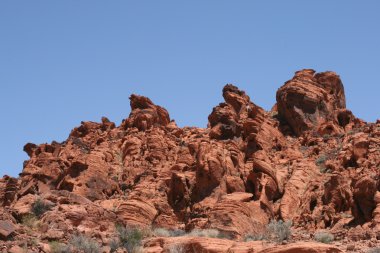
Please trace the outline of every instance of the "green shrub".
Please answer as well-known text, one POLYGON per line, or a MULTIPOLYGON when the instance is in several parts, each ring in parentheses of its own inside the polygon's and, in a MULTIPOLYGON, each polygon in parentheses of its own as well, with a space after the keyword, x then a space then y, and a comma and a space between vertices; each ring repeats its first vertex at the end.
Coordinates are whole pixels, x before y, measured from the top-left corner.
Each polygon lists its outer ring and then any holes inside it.
POLYGON ((120 246, 126 248, 128 252, 139 252, 141 247, 141 243, 144 237, 146 237, 147 233, 147 232, 140 229, 136 227, 126 226, 117 226, 116 229, 118 234, 118 238, 120 243, 120 246))
POLYGON ((285 222, 281 220, 277 221, 273 220, 267 225, 267 229, 269 236, 269 238, 273 239, 278 242, 281 242, 290 238, 291 234, 291 230, 292 222, 290 221, 285 221, 285 222))
POLYGON ((326 155, 322 155, 316 160, 315 164, 316 162, 316 165, 320 166, 324 164, 326 162, 327 158, 327 156, 326 155))
POLYGON ((49 242, 50 250, 51 253, 72 253, 72 249, 71 251, 70 246, 56 241, 51 241, 53 242, 49 242))
POLYGON ((51 205, 46 204, 41 198, 37 198, 35 202, 32 205, 31 210, 34 215, 39 218, 40 217, 46 212, 50 210, 51 209, 51 205))
POLYGON ((30 228, 33 229, 37 228, 39 222, 37 218, 34 214, 28 214, 24 216, 21 219, 21 224, 30 228))
POLYGON ((334 237, 331 233, 325 232, 316 232, 314 236, 314 240, 322 243, 326 243, 327 244, 332 242, 333 240, 334 242, 334 237))
POLYGON ((71 239, 69 244, 75 249, 84 253, 100 253, 100 245, 94 240, 89 238, 82 235, 74 235, 71 239))
POLYGON ((325 173, 329 171, 328 170, 325 165, 325 163, 327 160, 328 159, 326 155, 322 155, 316 160, 315 164, 318 166, 321 173, 325 173))
POLYGON ((112 239, 114 240, 111 240, 109 244, 110 248, 110 252, 112 253, 117 251, 116 250, 120 247, 120 242, 118 240, 112 239))

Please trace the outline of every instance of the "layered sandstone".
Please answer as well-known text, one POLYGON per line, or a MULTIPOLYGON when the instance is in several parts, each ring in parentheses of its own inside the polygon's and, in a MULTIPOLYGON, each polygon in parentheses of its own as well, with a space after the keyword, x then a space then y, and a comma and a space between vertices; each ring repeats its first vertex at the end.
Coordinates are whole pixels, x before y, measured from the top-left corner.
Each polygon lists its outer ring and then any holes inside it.
POLYGON ((188 252, 338 252, 345 251, 345 242, 356 240, 369 240, 363 247, 380 245, 377 240, 380 236, 380 123, 367 123, 355 117, 346 107, 343 84, 338 75, 332 72, 316 73, 312 70, 300 70, 277 91, 277 105, 269 112, 254 104, 245 92, 230 84, 224 87, 222 93, 224 101, 212 109, 207 128, 178 127, 164 108, 156 105, 148 98, 136 95, 130 96, 131 114, 118 126, 103 117, 101 122, 82 122, 80 126, 73 129, 66 142, 37 145, 29 143, 23 148, 29 157, 19 178, 4 176, 0 181, 0 202, 2 213, 0 220, 0 242, 8 249, 18 241, 30 241, 37 237, 41 244, 27 246, 45 253, 47 241, 56 240, 67 241, 73 233, 83 233, 98 240, 106 247, 114 235, 116 223, 140 227, 178 229, 189 231, 196 229, 215 229, 228 239, 219 239, 183 237, 173 238, 151 238, 144 242, 145 252, 164 252, 171 244, 181 242, 188 252), (273 219, 292 220, 294 235, 287 246, 242 241, 248 235, 263 233, 267 224, 273 219), (39 229, 28 232, 21 220, 30 214, 37 198, 50 206, 50 210, 41 215, 39 229), (328 231, 343 243, 336 246, 322 245, 311 241, 310 235, 321 229, 328 231))

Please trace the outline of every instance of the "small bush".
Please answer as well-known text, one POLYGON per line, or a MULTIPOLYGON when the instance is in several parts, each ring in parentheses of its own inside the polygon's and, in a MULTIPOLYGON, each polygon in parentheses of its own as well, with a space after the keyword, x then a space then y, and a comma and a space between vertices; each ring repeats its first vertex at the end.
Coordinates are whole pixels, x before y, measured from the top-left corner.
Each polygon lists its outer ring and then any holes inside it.
POLYGON ((128 252, 139 252, 141 249, 141 242, 143 239, 147 234, 147 232, 140 229, 136 227, 125 226, 117 226, 116 229, 118 233, 118 237, 120 244, 120 246, 126 248, 128 252))
POLYGON ((260 241, 265 240, 267 239, 267 235, 263 234, 252 234, 245 236, 244 240, 245 242, 254 241, 260 241))
POLYGON ((41 198, 37 198, 37 199, 32 205, 31 211, 32 211, 35 216, 39 218, 40 217, 46 212, 50 210, 51 209, 51 205, 46 204, 41 198))
POLYGON ((28 227, 32 229, 35 229, 38 225, 39 222, 38 221, 37 217, 33 214, 28 214, 24 216, 23 216, 21 220, 21 224, 23 224, 23 225, 28 227))
POLYGON ((171 237, 171 235, 170 231, 164 228, 157 228, 153 230, 153 234, 158 237, 171 237))
POLYGON ((110 248, 110 252, 112 253, 117 251, 116 250, 120 247, 120 243, 119 241, 114 239, 115 240, 111 240, 109 244, 110 248))
POLYGON ((173 230, 170 230, 171 237, 176 237, 183 236, 187 233, 183 230, 177 229, 173 230))
POLYGON ((321 173, 325 173, 329 171, 328 170, 325 165, 325 161, 326 162, 328 158, 326 155, 322 155, 316 160, 315 164, 318 166, 321 173))
POLYGON ((218 230, 214 229, 193 229, 188 235, 188 236, 201 237, 218 238, 222 237, 222 236, 218 230))
POLYGON ((82 235, 76 235, 72 237, 69 244, 75 249, 79 251, 81 251, 85 253, 100 253, 100 245, 94 240, 89 238, 82 235))
POLYGON ((332 242, 333 240, 334 242, 334 237, 331 233, 325 232, 316 232, 314 236, 314 240, 322 243, 326 243, 327 244, 332 242))
POLYGON ((174 244, 176 245, 172 245, 168 247, 167 252, 170 253, 185 253, 186 251, 183 245, 179 244, 174 244))
POLYGON ((326 155, 322 155, 316 160, 315 164, 316 162, 316 165, 320 166, 324 164, 326 162, 327 158, 327 156, 326 155))
POLYGON ((72 253, 72 249, 71 251, 70 246, 56 241, 51 241, 53 242, 49 242, 50 250, 51 253, 72 253))
POLYGON ((281 242, 290 238, 291 234, 291 229, 292 223, 291 221, 287 221, 285 222, 281 220, 278 221, 272 220, 267 226, 268 233, 270 238, 276 240, 277 242, 281 242))
POLYGON ((177 230, 170 230, 163 228, 157 228, 153 230, 153 234, 158 237, 176 237, 185 235, 185 231, 176 229, 177 230))

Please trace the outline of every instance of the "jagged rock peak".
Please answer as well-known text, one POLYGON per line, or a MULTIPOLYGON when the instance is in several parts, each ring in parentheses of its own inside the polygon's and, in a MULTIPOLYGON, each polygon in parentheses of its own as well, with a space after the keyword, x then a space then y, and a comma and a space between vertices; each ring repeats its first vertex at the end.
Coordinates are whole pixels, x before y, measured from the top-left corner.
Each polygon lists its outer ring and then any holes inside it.
POLYGON ((134 94, 133 94, 129 97, 130 101, 131 110, 140 109, 146 109, 151 108, 155 106, 153 102, 147 97, 141 96, 134 94))
POLYGON ((214 107, 211 113, 208 118, 209 122, 209 126, 211 129, 210 133, 210 137, 216 139, 231 139, 235 137, 239 137, 243 132, 243 127, 245 123, 248 119, 253 119, 262 118, 263 114, 263 109, 251 102, 249 97, 246 93, 235 86, 231 84, 226 84, 223 89, 223 97, 226 103, 220 103, 218 106, 214 107))
POLYGON ((145 131, 153 126, 158 125, 165 126, 170 123, 170 118, 169 114, 166 109, 160 106, 154 104, 149 98, 133 94, 130 97, 131 112, 128 118, 122 123, 122 127, 127 128, 132 127, 136 127, 141 131, 145 131))
POLYGON ((240 90, 235 86, 231 84, 228 84, 224 86, 223 91, 223 98, 225 99, 226 103, 231 105, 238 114, 244 105, 248 105, 250 102, 250 98, 244 91, 240 90))
POLYGON ((343 84, 340 78, 336 73, 328 71, 328 72, 317 73, 311 69, 305 69, 296 72, 293 78, 285 83, 277 92, 276 97, 279 116, 285 120, 290 126, 296 135, 300 135, 307 130, 317 130, 325 124, 329 122, 339 126, 338 114, 345 110, 346 104, 343 84))

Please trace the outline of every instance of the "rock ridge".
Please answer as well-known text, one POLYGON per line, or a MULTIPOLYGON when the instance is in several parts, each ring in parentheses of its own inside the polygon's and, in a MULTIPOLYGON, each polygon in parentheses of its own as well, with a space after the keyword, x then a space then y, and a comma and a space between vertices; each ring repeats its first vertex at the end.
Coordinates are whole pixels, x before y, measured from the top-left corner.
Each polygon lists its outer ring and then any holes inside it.
POLYGON ((119 126, 103 117, 100 122, 85 122, 73 129, 65 142, 36 145, 28 142, 23 149, 30 156, 18 178, 6 176, 0 179, 0 242, 7 250, 25 240, 31 252, 48 252, 48 242, 54 240, 67 242, 74 233, 86 234, 102 244, 105 251, 116 232, 114 223, 145 228, 162 228, 176 230, 215 229, 228 239, 219 239, 192 237, 165 238, 155 237, 144 241, 145 252, 165 252, 170 245, 180 242, 191 252, 195 249, 211 252, 345 252, 347 244, 360 240, 364 249, 380 245, 380 134, 380 119, 375 123, 367 123, 355 117, 346 107, 344 88, 339 75, 330 71, 317 73, 309 68, 296 72, 293 78, 279 88, 276 95, 276 104, 270 112, 255 104, 245 92, 230 83, 221 90, 224 101, 213 108, 209 116, 207 128, 178 127, 165 108, 155 104, 147 97, 134 94, 130 96, 131 113, 119 126), (293 221, 293 235, 287 246, 249 242, 243 242, 246 235, 262 235, 271 220, 293 221), (322 245, 312 241, 312 235, 319 231, 327 231, 336 237, 336 245, 322 245), (24 221, 34 213, 36 202, 47 208, 38 218, 38 228, 28 228, 24 221), (31 242, 37 238, 40 243, 35 245, 31 242))

